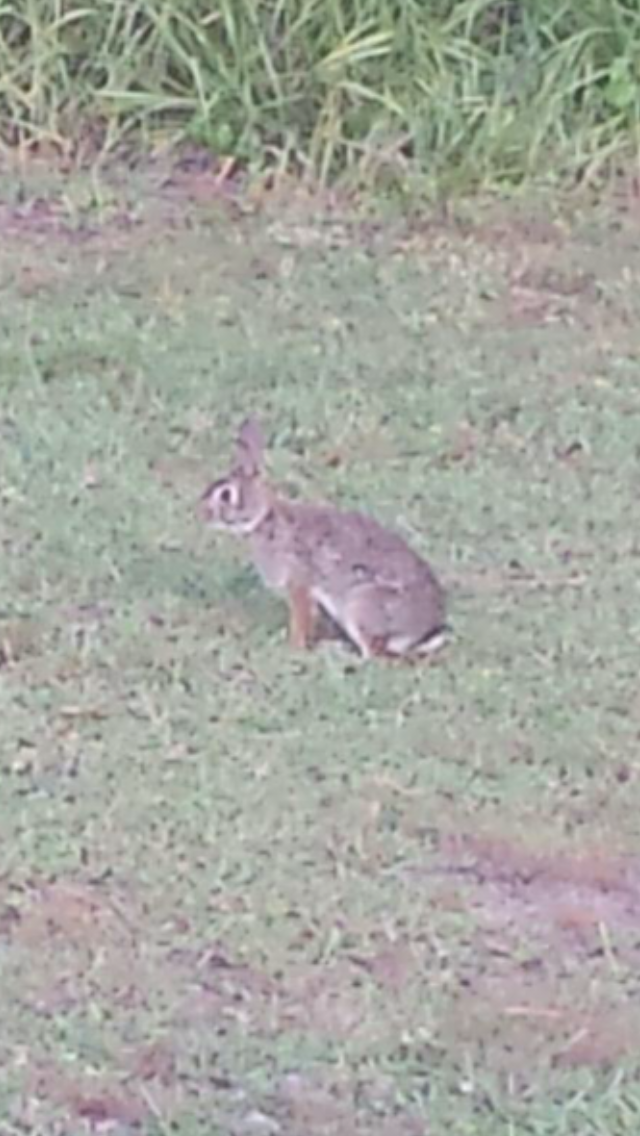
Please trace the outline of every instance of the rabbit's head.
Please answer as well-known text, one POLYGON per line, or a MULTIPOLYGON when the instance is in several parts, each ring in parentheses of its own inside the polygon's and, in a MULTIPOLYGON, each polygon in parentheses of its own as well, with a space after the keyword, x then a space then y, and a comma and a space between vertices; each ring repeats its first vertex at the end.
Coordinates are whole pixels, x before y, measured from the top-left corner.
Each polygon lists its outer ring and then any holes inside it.
POLYGON ((263 469, 264 437, 261 428, 255 419, 249 418, 241 426, 236 444, 233 462, 229 473, 211 483, 201 497, 205 518, 212 527, 241 535, 248 535, 255 531, 271 510, 273 502, 272 492, 264 478, 263 469))

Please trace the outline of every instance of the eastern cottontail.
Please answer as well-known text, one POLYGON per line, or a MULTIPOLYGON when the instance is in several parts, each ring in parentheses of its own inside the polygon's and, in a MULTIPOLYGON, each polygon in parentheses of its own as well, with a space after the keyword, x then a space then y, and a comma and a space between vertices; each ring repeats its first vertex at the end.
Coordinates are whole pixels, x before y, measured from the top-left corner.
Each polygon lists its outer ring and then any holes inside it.
POLYGON ((264 476, 264 438, 258 423, 250 418, 241 426, 230 473, 209 485, 202 498, 206 520, 214 527, 247 539, 253 560, 265 584, 288 597, 290 643, 300 649, 311 644, 318 608, 327 613, 366 658, 376 655, 398 657, 424 654, 441 646, 445 633, 445 595, 430 566, 397 535, 359 512, 343 512, 334 507, 293 502, 278 495, 264 476))

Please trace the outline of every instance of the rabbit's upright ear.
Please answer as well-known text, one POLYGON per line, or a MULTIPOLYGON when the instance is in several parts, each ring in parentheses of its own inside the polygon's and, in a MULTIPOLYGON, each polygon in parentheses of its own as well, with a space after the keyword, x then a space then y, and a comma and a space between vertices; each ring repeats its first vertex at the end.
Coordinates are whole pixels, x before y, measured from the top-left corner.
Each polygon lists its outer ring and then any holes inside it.
POLYGON ((251 416, 241 424, 236 443, 234 465, 245 474, 255 476, 262 471, 264 463, 265 437, 262 428, 255 417, 251 416))

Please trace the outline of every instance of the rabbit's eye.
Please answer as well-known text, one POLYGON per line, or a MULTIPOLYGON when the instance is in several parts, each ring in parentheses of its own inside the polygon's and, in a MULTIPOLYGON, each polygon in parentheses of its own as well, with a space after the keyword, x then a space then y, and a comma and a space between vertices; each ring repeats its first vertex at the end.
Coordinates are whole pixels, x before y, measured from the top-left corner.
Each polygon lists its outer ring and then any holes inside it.
POLYGON ((235 489, 229 485, 224 485, 218 491, 218 502, 224 506, 232 506, 236 504, 237 495, 235 489))

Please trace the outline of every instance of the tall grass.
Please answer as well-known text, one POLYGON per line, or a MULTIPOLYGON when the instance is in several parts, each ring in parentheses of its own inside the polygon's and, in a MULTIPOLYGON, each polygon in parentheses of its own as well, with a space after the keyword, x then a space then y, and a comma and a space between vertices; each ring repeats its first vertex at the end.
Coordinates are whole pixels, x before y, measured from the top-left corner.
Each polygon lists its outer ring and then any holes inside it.
POLYGON ((0 1, 0 137, 5 144, 44 142, 72 146, 89 131, 105 150, 118 145, 127 134, 189 137, 249 164, 306 170, 325 180, 347 172, 362 180, 402 180, 416 173, 442 185, 512 182, 551 173, 563 178, 588 177, 637 151, 640 119, 640 4, 635 0, 12 0, 0 1))

